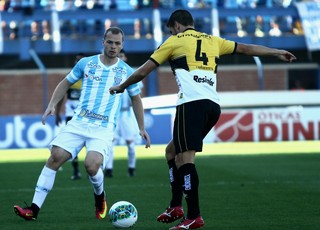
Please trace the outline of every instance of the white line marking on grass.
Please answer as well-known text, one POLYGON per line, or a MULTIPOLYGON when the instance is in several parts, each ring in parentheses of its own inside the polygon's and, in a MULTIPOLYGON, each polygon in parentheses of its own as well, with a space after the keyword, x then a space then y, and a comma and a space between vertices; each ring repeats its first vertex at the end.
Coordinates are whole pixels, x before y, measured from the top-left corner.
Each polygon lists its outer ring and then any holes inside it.
MULTIPOLYGON (((243 186, 244 185, 264 185, 262 184, 271 185, 269 184, 278 185, 284 185, 295 184, 306 185, 304 184, 313 185, 319 185, 320 181, 316 180, 310 181, 300 181, 300 182, 288 180, 284 181, 276 180, 265 180, 261 181, 223 181, 209 182, 211 183, 206 182, 202 183, 200 181, 200 187, 213 186, 222 186, 239 185, 243 186)), ((130 184, 124 185, 106 185, 105 188, 106 190, 114 188, 121 188, 119 187, 128 188, 135 188, 139 189, 144 188, 150 188, 169 187, 169 185, 167 184, 156 183, 154 184, 130 184)), ((92 188, 89 184, 89 186, 67 187, 53 187, 52 191, 63 191, 86 190, 92 190, 92 188)), ((7 189, 0 189, 0 193, 23 192, 29 192, 34 191, 34 188, 21 188, 15 189, 9 188, 7 189)))

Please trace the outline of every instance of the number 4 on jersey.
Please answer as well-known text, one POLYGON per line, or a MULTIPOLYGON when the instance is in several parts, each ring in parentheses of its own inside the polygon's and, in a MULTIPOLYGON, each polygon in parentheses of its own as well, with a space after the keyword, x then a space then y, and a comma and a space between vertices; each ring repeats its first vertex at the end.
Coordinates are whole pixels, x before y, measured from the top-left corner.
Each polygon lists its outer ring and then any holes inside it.
POLYGON ((195 57, 196 61, 202 61, 203 63, 203 65, 207 65, 208 61, 208 60, 207 56, 205 52, 201 52, 201 42, 202 42, 201 40, 197 40, 197 47, 195 57))

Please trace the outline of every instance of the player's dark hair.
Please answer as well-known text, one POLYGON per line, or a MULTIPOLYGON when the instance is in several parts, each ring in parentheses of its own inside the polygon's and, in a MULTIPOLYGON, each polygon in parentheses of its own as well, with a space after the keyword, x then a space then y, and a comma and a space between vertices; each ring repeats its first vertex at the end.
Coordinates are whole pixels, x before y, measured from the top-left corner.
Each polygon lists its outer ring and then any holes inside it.
POLYGON ((177 22, 184 26, 194 26, 194 20, 190 12, 186 10, 180 9, 175 11, 171 14, 171 15, 167 23, 167 27, 173 27, 175 22, 177 22))
POLYGON ((124 32, 118 27, 111 27, 107 29, 104 34, 103 40, 105 40, 106 37, 109 32, 111 32, 113 34, 119 34, 119 32, 122 36, 122 41, 124 41, 124 32))

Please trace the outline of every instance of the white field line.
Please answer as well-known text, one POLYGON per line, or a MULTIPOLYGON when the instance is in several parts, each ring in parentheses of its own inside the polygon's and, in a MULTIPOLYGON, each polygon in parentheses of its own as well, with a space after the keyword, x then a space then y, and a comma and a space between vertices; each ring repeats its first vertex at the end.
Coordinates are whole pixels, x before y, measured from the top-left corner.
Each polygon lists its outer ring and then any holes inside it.
MULTIPOLYGON (((320 185, 320 180, 306 181, 300 181, 300 182, 288 180, 283 181, 277 180, 264 180, 262 181, 223 181, 209 182, 200 183, 200 187, 214 186, 218 187, 219 186, 229 186, 238 185, 240 186, 253 185, 306 185, 304 184, 313 185, 320 185)), ((134 184, 112 185, 105 185, 105 190, 122 187, 123 188, 156 188, 169 187, 169 184, 157 183, 152 184, 134 184)), ((93 190, 88 181, 88 186, 80 186, 62 187, 54 186, 52 191, 63 191, 86 190, 93 190)), ((28 193, 34 191, 35 188, 20 188, 16 189, 10 188, 5 189, 0 189, 0 193, 24 192, 28 193)))

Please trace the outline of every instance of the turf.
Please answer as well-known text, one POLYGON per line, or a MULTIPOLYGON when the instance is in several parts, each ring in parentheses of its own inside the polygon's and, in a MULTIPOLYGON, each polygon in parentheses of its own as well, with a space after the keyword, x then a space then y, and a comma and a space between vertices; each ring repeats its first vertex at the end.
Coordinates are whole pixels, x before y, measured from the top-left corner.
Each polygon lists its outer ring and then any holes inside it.
MULTIPOLYGON (((205 229, 238 230, 268 230, 272 229, 309 230, 319 229, 320 223, 320 155, 319 142, 306 142, 302 148, 300 143, 295 142, 272 145, 251 143, 220 145, 221 144, 206 145, 203 154, 198 154, 196 161, 200 182, 200 197, 201 213, 205 221, 205 229), (292 151, 287 151, 291 145, 292 151)), ((70 163, 65 164, 62 171, 58 172, 53 190, 49 194, 36 222, 27 222, 15 215, 12 206, 16 204, 24 206, 24 201, 30 204, 37 179, 40 172, 49 153, 42 149, 38 150, 12 151, 6 150, 0 151, 0 230, 13 229, 114 229, 108 220, 96 220, 94 214, 93 193, 91 185, 85 176, 83 165, 83 156, 80 160, 82 179, 77 181, 71 181, 72 168, 70 163), (13 155, 8 158, 8 152, 13 155)), ((128 178, 127 173, 127 162, 125 158, 125 148, 117 147, 116 152, 117 156, 114 166, 114 178, 105 178, 105 188, 109 206, 120 200, 127 200, 131 202, 137 207, 139 214, 138 223, 132 228, 141 230, 148 229, 167 229, 174 224, 161 224, 155 220, 157 215, 167 207, 170 198, 167 166, 162 153, 164 146, 157 146, 148 150, 138 147, 137 171, 135 178, 128 178)))

